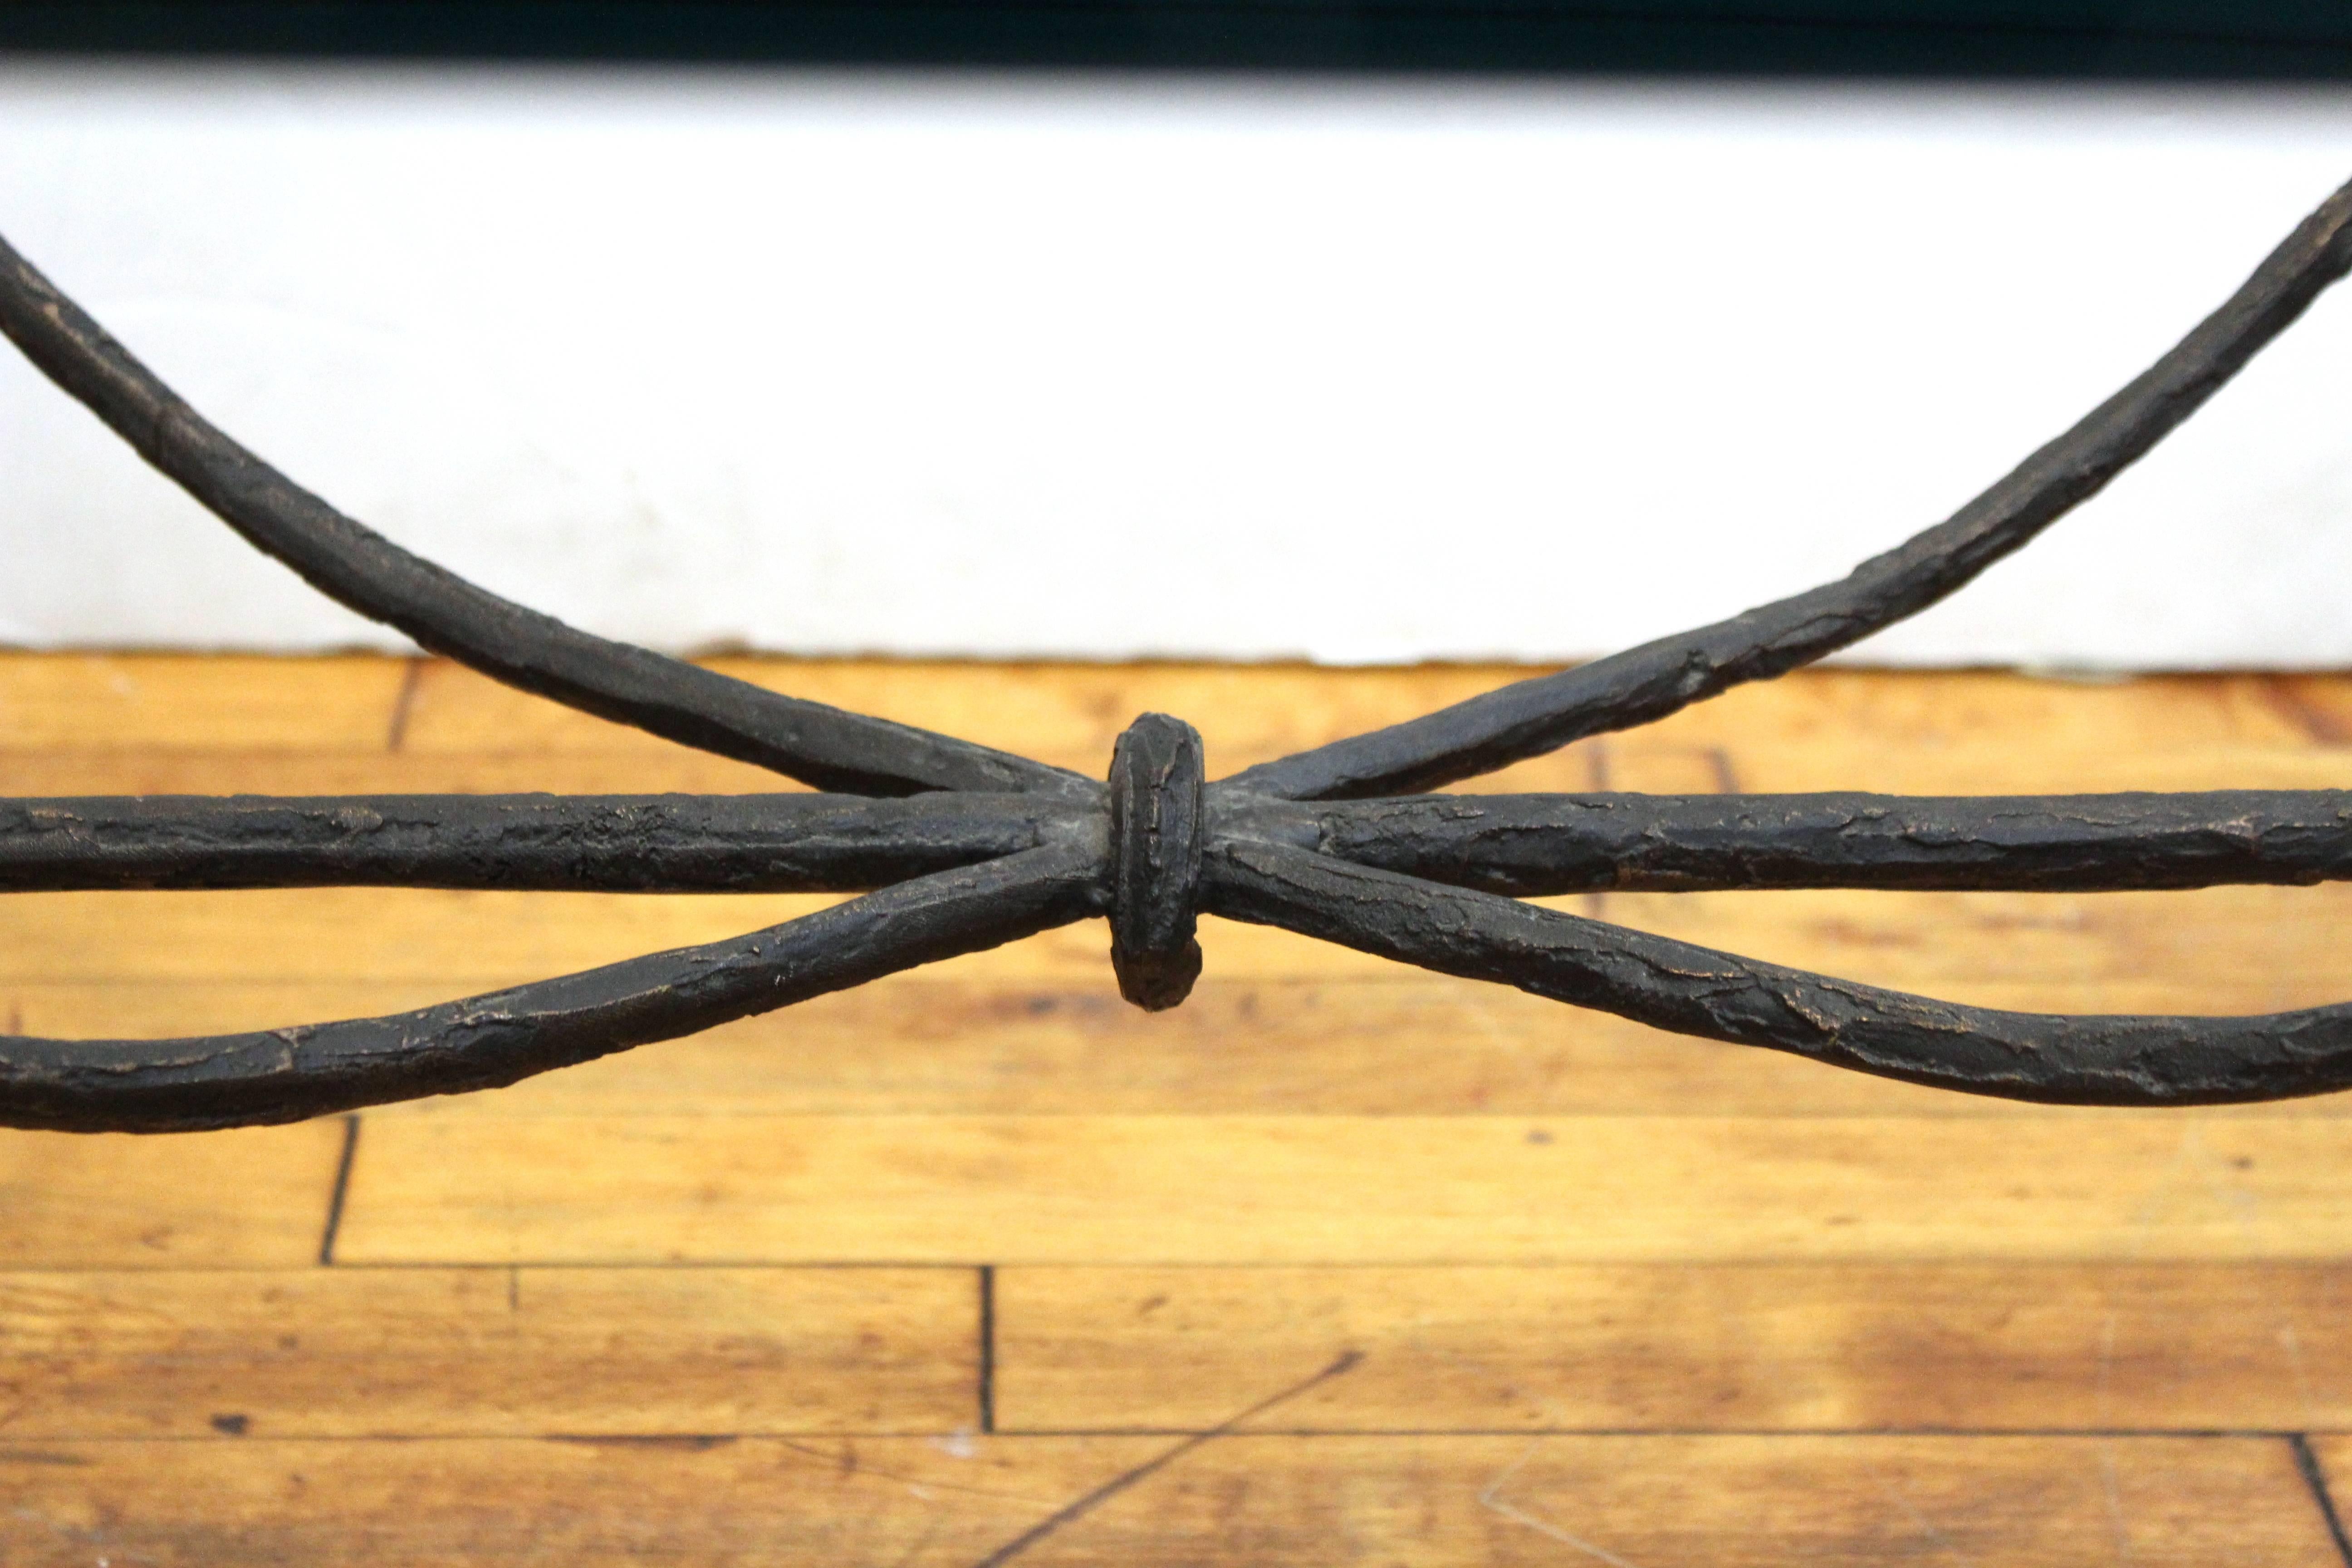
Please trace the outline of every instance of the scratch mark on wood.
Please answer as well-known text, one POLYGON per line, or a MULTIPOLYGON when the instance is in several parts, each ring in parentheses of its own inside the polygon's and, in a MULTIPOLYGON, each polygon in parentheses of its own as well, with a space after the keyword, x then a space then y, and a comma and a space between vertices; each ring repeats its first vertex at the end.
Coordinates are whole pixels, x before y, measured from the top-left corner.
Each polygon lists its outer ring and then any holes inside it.
POLYGON ((1898 1481, 1883 1487, 1884 1493, 1927 1539, 1933 1549, 1958 1559, 1963 1563, 1971 1563, 1974 1560, 1962 1552, 1955 1540, 1936 1524, 1911 1500, 1898 1481))
POLYGON ((2098 1459, 2105 1504, 2113 1535, 2116 1563, 2130 1564, 2134 1558, 2121 1496, 2118 1472, 2112 1441, 2104 1440, 2099 1444, 2098 1459))
MULTIPOLYGON (((2127 1564, 2133 1561, 2127 1525, 2124 1514, 2113 1440, 2101 1439, 2097 1451, 2103 1499, 2115 1545, 2116 1563, 2127 1564)), ((2099 1428, 2113 1426, 2110 1408, 2113 1369, 2119 1315, 2111 1310, 2105 1314, 2101 1330, 2095 1397, 2095 1420, 2099 1428)))
POLYGON ((1301 1395, 1351 1369, 1362 1361, 1362 1352, 1350 1349, 1312 1376, 1246 1408, 1213 1426, 1192 1435, 1162 1452, 1087 1492, 979 1561, 973 1568, 997 1568, 1194 1449, 1234 1430, 1254 1417, 1301 1395))
POLYGON ((1538 1437, 1478 1494, 1477 1502, 1488 1510, 1615 1568, 1637 1568, 1632 1562, 1591 1542, 1575 1535, 1549 1520, 1505 1501, 1499 1495, 1502 1489, 1527 1463, 1548 1439, 1538 1437))

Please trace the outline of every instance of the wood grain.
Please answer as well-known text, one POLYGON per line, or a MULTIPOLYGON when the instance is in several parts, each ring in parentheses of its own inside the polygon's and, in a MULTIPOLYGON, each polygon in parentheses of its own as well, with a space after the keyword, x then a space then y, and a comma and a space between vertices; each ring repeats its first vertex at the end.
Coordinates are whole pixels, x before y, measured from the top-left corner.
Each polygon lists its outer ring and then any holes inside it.
POLYGON ((2352 1124, 2341 1120, 2236 1119, 2116 1112, 2074 1120, 1687 1118, 1013 1117, 373 1118, 360 1143, 337 1256, 373 1263, 818 1262, 1364 1263, 1823 1259, 2318 1259, 2340 1255, 2352 1233, 2352 1124))
MULTIPOLYGON (((1959 781, 1992 769, 2042 780, 2033 789, 2100 787, 2063 782, 2122 766, 2226 766, 2232 756, 2326 759, 2352 742, 2352 693, 2332 678, 2256 676, 2147 678, 2087 685, 1988 671, 1904 676, 1833 668, 1740 689, 1643 730, 1571 747, 1559 758, 1517 765, 1496 788, 1892 788, 1841 771, 1824 783, 1764 783, 1749 773, 1769 765, 1792 780, 1858 761, 1959 781)), ((662 741, 506 689, 442 660, 0 653, 0 748, 21 753, 392 752, 474 760, 531 757, 551 764, 601 756, 617 774, 680 752, 662 741)), ((705 663, 771 689, 950 731, 1098 774, 1117 734, 1139 711, 1169 710, 1202 728, 1214 774, 1424 711, 1544 669, 1476 665, 1352 669, 1286 666, 1085 665, 720 658, 705 663)))
POLYGON ((2295 1431, 2352 1428, 2352 1350, 2338 1330, 2352 1303, 2352 1269, 2344 1265, 1861 1264, 1505 1268, 1000 1268, 995 1275, 995 1411, 999 1431, 1197 1430, 1252 1400, 1270 1364, 1305 1364, 1352 1350, 1362 1363, 1267 1418, 1284 1428, 1318 1431, 1640 1430, 2295 1431))
MULTIPOLYGON (((2352 919, 2352 885, 2105 894, 1765 892, 1616 894, 1544 901, 1718 949, 1961 1002, 2048 1010, 2258 1012, 2315 1005, 2352 996, 2352 963, 2335 932, 2352 919)), ((308 888, 287 890, 20 893, 0 903, 0 984, 434 980, 450 996, 753 931, 824 908, 832 898, 810 895, 619 895, 308 888)), ((1412 974, 1383 961, 1280 931, 1204 917, 1200 930, 1209 978, 1219 981, 1402 980, 1412 974)), ((1010 946, 929 968, 928 978, 1103 985, 1108 937, 1101 921, 1085 921, 1010 946)))
MULTIPOLYGON (((1209 747, 1212 775, 1417 715, 1517 679, 1549 672, 1548 668, 1460 665, 1339 669, 1299 666, 1086 665, 717 658, 711 667, 775 689, 961 735, 1098 773, 1116 736, 1139 711, 1165 710, 1195 723, 1209 747)), ((2065 759, 2253 748, 2332 748, 2352 740, 2352 710, 2331 685, 2261 677, 2149 678, 2103 684, 2069 683, 1996 672, 1953 672, 1919 679, 1836 669, 1801 672, 1768 685, 1742 689, 1641 731, 1608 738, 1614 757, 1705 753, 1718 746, 1766 753, 1872 735, 1892 751, 1953 750, 1956 737, 1990 755, 1996 733, 2035 736, 2045 754, 2065 759)), ((499 687, 437 660, 427 665, 412 705, 408 742, 416 749, 475 752, 646 749, 660 742, 499 687)), ((1556 770, 1555 760, 1517 766, 1556 770)))
MULTIPOLYGON (((1285 935, 1209 921, 1207 976, 1186 1007, 1153 1018, 1116 1001, 1099 923, 493 1092, 366 1115, 331 1268, 319 1268, 343 1124, 156 1139, 0 1136, 0 1563, 984 1563, 1159 1562, 2340 1563, 2287 1433, 2311 1432, 2319 1469, 2351 1486, 2352 1356, 2336 1330, 2352 1300, 2352 1098, 2181 1116, 2064 1110, 1941 1096, 1393 968, 1285 935), (991 1265, 986 1373, 978 1265, 991 1265)), ((789 783, 538 701, 436 660, 0 655, 0 794, 761 791, 789 783)), ((2342 786, 2352 774, 2352 678, 2231 676, 2084 682, 1832 669, 1740 689, 1639 732, 1598 737, 1478 783, 1485 789, 2015 791, 2342 786)), ((69 1037, 183 1033, 387 1011, 767 923, 820 901, 321 893, 22 897, 0 901, 0 1026, 69 1037)), ((2086 897, 1818 894, 1562 900, 1567 908, 1769 958, 1993 1005, 2072 1010, 2260 1011, 2352 995, 2352 888, 2086 897)), ((720 668, 814 700, 938 728, 1101 775, 1118 731, 1148 709, 1199 724, 1213 774, 1415 714, 1531 672, 1492 666, 1379 670, 737 660, 720 668)))
POLYGON ((118 752, 173 752, 259 750, 383 750, 410 665, 408 661, 363 656, 284 658, 227 656, 0 653, 0 735, 10 751, 44 752, 97 748, 118 752))
POLYGON ((320 1250, 346 1132, 341 1121, 172 1136, 80 1135, 9 1131, 0 1133, 0 1268, 168 1268, 296 1266, 314 1260, 320 1250))
MULTIPOLYGON (((2315 1486, 2337 1511, 2339 1528, 2346 1523, 2345 1510, 2347 1499, 2352 1499, 2352 1434, 2319 1436, 2309 1439, 2308 1446, 2315 1474, 2312 1479, 2315 1486)), ((2344 1557, 2352 1562, 2352 1548, 2345 1549, 2344 1557)))
POLYGON ((86 1568, 100 1558, 173 1568, 333 1563, 357 1568, 487 1568, 520 1563, 766 1564, 782 1561, 926 1565, 1410 1563, 1432 1567, 1601 1562, 1655 1568, 1875 1567, 1895 1560, 2044 1568, 2095 1563, 2336 1568, 2340 1562, 2285 1442, 2263 1438, 2032 1437, 1279 1437, 1240 1435, 1173 1453, 1168 1438, 746 1439, 709 1444, 479 1441, 46 1444, 0 1452, 0 1484, 9 1492, 11 1568, 86 1568), (1087 1499, 1135 1477, 1090 1508, 1087 1499))
POLYGON ((950 1431, 977 1422, 978 1289, 970 1270, 511 1269, 368 1270, 313 1268, 304 1270, 0 1273, 0 1444, 91 1437, 260 1437, 950 1431))

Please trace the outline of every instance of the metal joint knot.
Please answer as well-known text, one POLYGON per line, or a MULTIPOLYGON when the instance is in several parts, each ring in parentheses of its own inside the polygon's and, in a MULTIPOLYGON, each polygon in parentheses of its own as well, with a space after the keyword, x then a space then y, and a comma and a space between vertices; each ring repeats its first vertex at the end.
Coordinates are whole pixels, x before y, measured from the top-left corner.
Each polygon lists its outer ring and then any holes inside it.
POLYGON ((1164 714, 1146 713, 1138 718, 1116 742, 1109 778, 1112 902, 1109 916, 1112 962, 1122 997, 1150 1012, 1169 1009, 1184 1000, 1202 970, 1202 952, 1195 938, 1202 858, 1204 763, 1201 736, 1190 723, 1164 714))

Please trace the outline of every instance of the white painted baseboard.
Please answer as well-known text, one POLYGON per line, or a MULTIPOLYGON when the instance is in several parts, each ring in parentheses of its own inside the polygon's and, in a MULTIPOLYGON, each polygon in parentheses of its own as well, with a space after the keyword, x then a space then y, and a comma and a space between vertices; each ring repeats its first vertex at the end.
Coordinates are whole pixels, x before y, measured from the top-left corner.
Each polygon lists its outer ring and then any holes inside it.
MULTIPOLYGON (((363 521, 488 585, 599 631, 661 647, 974 655, 1560 658, 1599 653, 1811 584, 1934 521, 2161 353, 2352 168, 2352 93, 937 77, 751 72, 540 73, 13 64, 0 73, 0 229, 227 428, 363 521)), ((2347 286, 2140 468, 1967 595, 1858 650, 1871 660, 2170 667, 2352 664, 2352 286, 2347 286)), ((0 640, 35 646, 401 647, 250 552, 9 355, 0 371, 0 640)))

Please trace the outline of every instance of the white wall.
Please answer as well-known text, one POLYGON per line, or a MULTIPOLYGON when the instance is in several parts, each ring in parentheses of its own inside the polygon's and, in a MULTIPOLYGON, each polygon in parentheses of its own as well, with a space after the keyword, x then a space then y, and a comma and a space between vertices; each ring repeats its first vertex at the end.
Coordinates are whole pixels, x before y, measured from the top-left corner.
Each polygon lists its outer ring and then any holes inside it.
MULTIPOLYGON (((0 68, 0 229, 224 426, 361 519, 485 584, 597 630, 676 649, 727 642, 799 651, 1401 658, 1587 656, 1809 584, 1933 521, 2161 353, 2352 168, 2352 94, 870 76, 778 73, 501 73, 17 65, 0 68)), ((2352 663, 2352 289, 2347 285, 2141 468, 1961 598, 1863 648, 1871 659, 2167 666, 2352 663)), ((0 363, 0 641, 55 645, 401 646, 245 549, 10 355, 0 363)))

